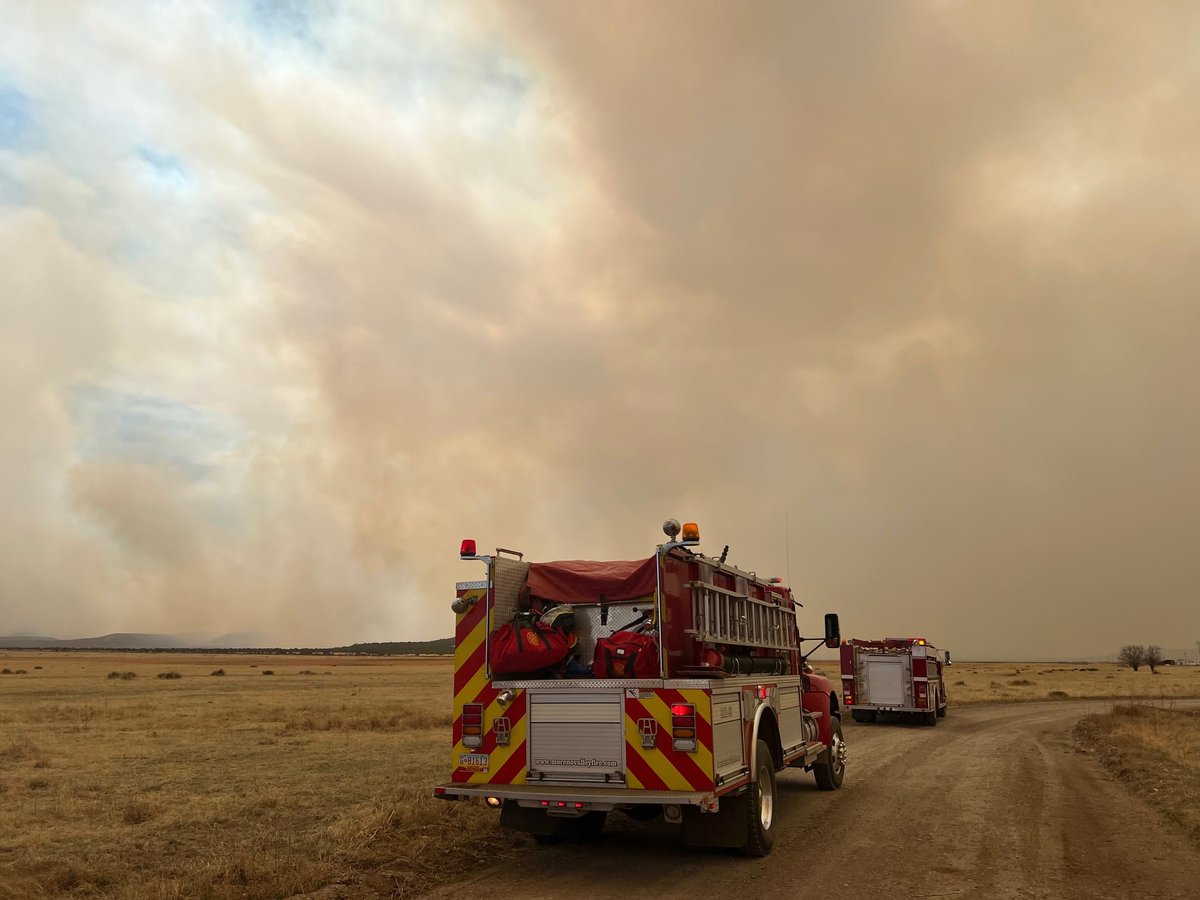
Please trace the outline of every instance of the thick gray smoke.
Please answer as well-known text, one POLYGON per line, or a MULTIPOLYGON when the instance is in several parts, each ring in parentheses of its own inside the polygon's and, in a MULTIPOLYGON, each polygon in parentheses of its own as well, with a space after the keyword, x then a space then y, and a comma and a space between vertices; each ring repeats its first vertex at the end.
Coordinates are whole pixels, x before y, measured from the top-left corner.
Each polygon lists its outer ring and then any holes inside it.
POLYGON ((263 630, 287 642, 420 638, 449 634, 452 581, 475 574, 453 557, 461 536, 547 558, 648 555, 666 515, 698 519, 710 547, 761 573, 789 575, 818 628, 820 611, 839 610, 847 635, 923 634, 966 655, 987 658, 1100 654, 1132 639, 1175 646, 1200 630, 1192 538, 1200 524, 1195 291, 1200 133, 1195 15, 1181 6, 912 4, 545 4, 366 15, 329 11, 232 24, 172 6, 138 30, 93 10, 77 32, 35 7, 17 21, 25 36, 62 33, 58 51, 33 55, 18 38, 0 38, 0 113, 15 136, 0 142, 0 233, 4 254, 0 342, 6 427, 0 440, 7 505, 0 515, 2 630, 263 630))

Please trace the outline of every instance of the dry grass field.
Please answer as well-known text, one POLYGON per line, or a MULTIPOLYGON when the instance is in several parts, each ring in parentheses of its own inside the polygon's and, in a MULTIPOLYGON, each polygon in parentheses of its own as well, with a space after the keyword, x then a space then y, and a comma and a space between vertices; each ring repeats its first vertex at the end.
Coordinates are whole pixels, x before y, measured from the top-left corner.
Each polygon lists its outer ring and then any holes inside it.
POLYGON ((117 897, 284 897, 348 880, 383 894, 409 895, 502 848, 493 813, 479 807, 432 800, 431 785, 447 776, 451 664, 447 659, 383 659, 2 652, 0 688, 0 897, 10 899, 69 895, 117 897))
POLYGON ((1082 746, 1094 753, 1115 777, 1158 809, 1194 842, 1200 845, 1200 710, 1176 708, 1168 701, 1164 703, 1114 703, 1110 713, 1088 717, 1076 727, 1076 736, 1082 746))
MULTIPOLYGON (((332 884, 357 886, 364 894, 410 896, 525 840, 498 834, 495 813, 478 806, 432 800, 431 786, 448 776, 451 667, 449 659, 423 659, 0 651, 0 708, 0 896, 6 900, 56 896, 266 898, 311 892, 332 884)), ((1080 697, 1200 696, 1200 668, 1131 672, 1107 664, 959 664, 948 670, 951 703, 1080 697)), ((837 678, 836 663, 817 666, 837 678)))
MULTIPOLYGON (((987 663, 957 662, 944 671, 950 707, 960 704, 1066 699, 1115 699, 1200 697, 1200 666, 1161 666, 1155 674, 1144 667, 1137 672, 1109 663, 987 663)), ((841 679, 837 662, 817 662, 813 668, 837 682, 841 679)))

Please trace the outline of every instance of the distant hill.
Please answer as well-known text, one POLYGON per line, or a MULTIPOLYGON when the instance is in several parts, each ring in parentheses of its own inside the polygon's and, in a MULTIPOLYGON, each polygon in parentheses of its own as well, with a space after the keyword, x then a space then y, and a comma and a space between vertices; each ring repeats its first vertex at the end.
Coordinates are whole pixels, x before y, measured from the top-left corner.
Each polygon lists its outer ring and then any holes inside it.
POLYGON ((338 652, 377 655, 452 654, 454 650, 454 638, 449 637, 428 641, 414 641, 357 643, 349 646, 334 648, 338 652))
POLYGON ((0 636, 0 648, 11 649, 84 649, 139 650, 168 649, 229 649, 260 648, 270 644, 270 639, 261 634, 251 633, 234 633, 211 637, 205 636, 135 633, 113 633, 102 636, 72 639, 64 639, 41 636, 0 636))
POLYGON ((136 633, 113 633, 97 637, 68 639, 39 636, 0 636, 0 649, 93 650, 147 651, 156 650, 197 651, 205 652, 236 651, 294 655, 308 653, 370 655, 408 655, 453 654, 455 641, 451 637, 428 641, 369 642, 334 648, 284 648, 271 646, 270 639, 258 633, 233 633, 212 637, 202 634, 181 635, 136 633))

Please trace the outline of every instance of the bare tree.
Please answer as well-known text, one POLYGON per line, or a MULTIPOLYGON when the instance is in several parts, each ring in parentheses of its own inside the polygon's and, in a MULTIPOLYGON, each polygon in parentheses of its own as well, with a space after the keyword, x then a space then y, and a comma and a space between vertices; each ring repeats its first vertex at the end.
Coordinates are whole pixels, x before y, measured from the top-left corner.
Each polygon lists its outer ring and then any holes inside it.
POLYGON ((1125 645, 1120 650, 1117 657, 1117 661, 1120 665, 1129 667, 1136 672, 1146 661, 1146 648, 1141 645, 1125 645))
POLYGON ((1162 664, 1163 660, 1163 654, 1160 646, 1156 645, 1149 645, 1144 648, 1145 652, 1144 664, 1148 665, 1152 673, 1156 672, 1156 667, 1162 664))

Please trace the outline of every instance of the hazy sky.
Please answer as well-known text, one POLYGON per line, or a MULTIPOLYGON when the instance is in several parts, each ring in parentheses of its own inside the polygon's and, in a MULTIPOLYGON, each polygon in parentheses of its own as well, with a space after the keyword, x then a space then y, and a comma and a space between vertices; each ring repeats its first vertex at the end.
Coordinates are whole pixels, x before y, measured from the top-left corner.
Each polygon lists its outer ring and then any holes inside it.
POLYGON ((847 637, 921 633, 969 658, 1056 657, 1108 653, 1130 640, 1184 648, 1200 638, 1200 12, 1185 3, 628 3, 72 2, 4 0, 0 45, 0 631, 76 636, 114 631, 262 631, 283 644, 431 638, 451 634, 453 581, 479 574, 455 555, 460 537, 523 550, 534 558, 649 556, 666 516, 699 520, 708 548, 751 570, 789 576, 818 630, 822 611, 839 611, 847 637))

